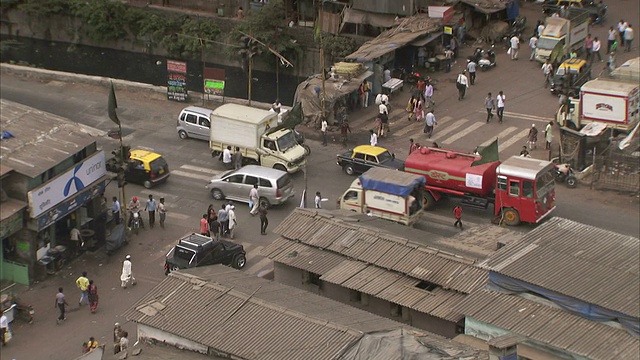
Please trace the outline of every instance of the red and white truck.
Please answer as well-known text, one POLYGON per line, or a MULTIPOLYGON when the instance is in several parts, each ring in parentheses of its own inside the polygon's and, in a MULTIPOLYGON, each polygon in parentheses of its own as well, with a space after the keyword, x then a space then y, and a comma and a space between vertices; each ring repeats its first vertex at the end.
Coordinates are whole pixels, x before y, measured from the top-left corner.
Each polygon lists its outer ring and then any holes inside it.
POLYGON ((596 79, 586 83, 580 88, 580 99, 570 99, 568 113, 565 106, 559 109, 556 117, 558 122, 562 126, 578 129, 589 123, 602 123, 612 129, 627 133, 635 127, 639 120, 639 105, 640 97, 639 86, 637 82, 602 79, 596 79))
POLYGON ((412 152, 405 162, 405 171, 424 176, 426 180, 424 203, 424 209, 432 208, 438 200, 446 196, 462 198, 462 204, 467 206, 486 209, 490 204, 494 204, 494 216, 509 225, 517 225, 522 222, 529 223, 538 223, 555 209, 555 183, 553 173, 554 166, 551 162, 537 159, 514 156, 502 162, 497 161, 475 166, 471 166, 474 161, 480 159, 478 155, 459 152, 438 148, 425 148, 412 152))

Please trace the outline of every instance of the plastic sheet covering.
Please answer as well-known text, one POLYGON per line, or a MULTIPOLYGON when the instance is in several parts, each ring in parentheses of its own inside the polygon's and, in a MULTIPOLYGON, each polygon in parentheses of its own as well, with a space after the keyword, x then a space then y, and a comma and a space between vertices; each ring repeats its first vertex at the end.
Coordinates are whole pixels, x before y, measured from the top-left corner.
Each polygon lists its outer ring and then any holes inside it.
POLYGON ((105 240, 105 246, 107 253, 111 253, 121 247, 126 241, 125 225, 121 223, 121 224, 115 226, 112 230, 110 234, 105 240))
POLYGON ((342 360, 418 360, 473 359, 484 358, 478 355, 480 352, 466 345, 432 335, 428 337, 420 333, 416 333, 402 329, 388 331, 371 333, 363 335, 360 339, 351 345, 339 356, 335 359, 342 360))
POLYGON ((519 293, 530 292, 548 299, 565 310, 571 313, 593 321, 605 322, 608 321, 617 321, 624 327, 629 334, 636 336, 640 336, 640 319, 618 312, 606 309, 599 306, 534 285, 494 272, 490 272, 487 288, 494 291, 505 293, 519 293))
POLYGON ((374 190, 389 194, 405 197, 412 193, 417 186, 425 186, 426 181, 424 177, 391 170, 377 168, 373 168, 359 177, 362 184, 363 189, 368 190, 374 190))

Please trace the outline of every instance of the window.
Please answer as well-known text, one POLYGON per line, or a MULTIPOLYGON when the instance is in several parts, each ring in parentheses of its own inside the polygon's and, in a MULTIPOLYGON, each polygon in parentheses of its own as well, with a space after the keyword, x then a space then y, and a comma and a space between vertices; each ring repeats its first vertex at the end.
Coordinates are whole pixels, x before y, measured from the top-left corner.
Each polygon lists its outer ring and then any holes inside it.
POLYGON ((381 163, 389 161, 392 161, 394 157, 390 152, 386 151, 378 155, 378 161, 381 163))
POLYGON ((416 287, 427 291, 432 291, 439 287, 437 286, 439 285, 426 281, 422 281, 416 285, 416 287))
POLYGON ((349 191, 345 194, 344 199, 345 200, 357 200, 358 198, 358 192, 356 191, 349 191))
POLYGON ((242 183, 244 176, 245 175, 239 174, 234 174, 224 179, 224 181, 231 183, 242 183))
POLYGON ((210 127, 210 123, 209 120, 203 117, 200 117, 199 120, 199 125, 205 127, 209 128, 210 127))
POLYGON ((509 195, 512 196, 520 196, 520 183, 517 181, 512 180, 510 181, 509 182, 509 195))
POLYGON ((244 183, 250 185, 254 186, 252 185, 258 184, 258 178, 253 176, 247 175, 246 175, 244 183))
POLYGON ((498 189, 504 191, 506 191, 507 187, 507 178, 504 176, 498 176, 498 189))
POLYGON ((273 151, 276 151, 276 146, 274 141, 264 139, 264 147, 273 151))
POLYGON ((186 121, 187 123, 196 124, 197 122, 197 116, 193 114, 187 114, 186 121))
POLYGON ((529 198, 533 198, 534 189, 533 188, 533 183, 534 182, 525 180, 522 184, 522 192, 523 196, 529 198))
POLYGON ((185 121, 185 119, 186 113, 182 113, 180 116, 180 120, 185 121))
POLYGON ((371 162, 377 163, 377 158, 375 156, 371 155, 366 155, 366 161, 371 162))
POLYGON ((263 178, 259 178, 259 182, 258 183, 259 187, 266 188, 271 188, 271 182, 268 180, 263 178))
POLYGON ((364 160, 365 156, 363 153, 355 153, 355 155, 353 157, 356 159, 364 160))
POLYGON ((277 180, 277 187, 280 189, 284 188, 290 184, 291 183, 291 179, 289 175, 287 174, 285 174, 277 180))

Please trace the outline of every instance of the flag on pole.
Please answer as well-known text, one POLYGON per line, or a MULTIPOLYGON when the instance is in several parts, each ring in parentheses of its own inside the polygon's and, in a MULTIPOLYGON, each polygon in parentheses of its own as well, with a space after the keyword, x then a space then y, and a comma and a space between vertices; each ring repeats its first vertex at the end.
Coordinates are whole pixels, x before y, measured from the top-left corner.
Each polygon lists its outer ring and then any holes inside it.
POLYGON ((479 151, 480 159, 472 162, 471 166, 476 166, 497 161, 499 160, 498 141, 497 137, 493 142, 479 151))
POLYGON ((303 189, 302 194, 300 205, 299 207, 302 208, 306 208, 306 189, 303 189))
POLYGON ((108 113, 109 117, 112 121, 118 125, 120 125, 120 121, 117 116, 116 110, 117 106, 117 104, 114 87, 112 82, 111 81, 110 91, 108 99, 108 113))

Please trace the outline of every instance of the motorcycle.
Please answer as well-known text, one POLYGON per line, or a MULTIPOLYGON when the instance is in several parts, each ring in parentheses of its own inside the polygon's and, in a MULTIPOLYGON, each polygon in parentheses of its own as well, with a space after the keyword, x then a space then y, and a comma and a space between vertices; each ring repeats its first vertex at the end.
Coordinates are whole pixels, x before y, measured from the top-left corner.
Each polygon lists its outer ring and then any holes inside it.
POLYGON ((469 60, 473 60, 478 66, 481 70, 485 71, 490 68, 496 66, 496 55, 494 49, 494 45, 492 45, 490 49, 486 50, 480 49, 482 48, 477 48, 472 55, 468 57, 469 60))
POLYGON ((135 235, 138 235, 140 227, 141 227, 141 218, 138 210, 137 212, 133 212, 132 217, 132 223, 131 227, 135 235))
POLYGON ((554 167, 554 175, 556 182, 564 182, 568 188, 573 188, 577 187, 578 180, 575 175, 573 168, 568 164, 563 164, 557 165, 557 163, 554 167))
POLYGON ((415 66, 416 65, 412 65, 410 70, 408 72, 405 68, 401 68, 402 78, 406 84, 415 84, 422 78, 421 74, 416 71, 415 66))
POLYGON ((303 133, 299 132, 294 128, 293 131, 296 142, 304 148, 308 156, 309 154, 310 156, 311 150, 309 146, 305 144, 305 138, 303 133))

